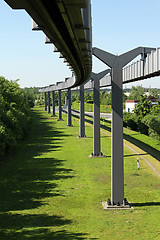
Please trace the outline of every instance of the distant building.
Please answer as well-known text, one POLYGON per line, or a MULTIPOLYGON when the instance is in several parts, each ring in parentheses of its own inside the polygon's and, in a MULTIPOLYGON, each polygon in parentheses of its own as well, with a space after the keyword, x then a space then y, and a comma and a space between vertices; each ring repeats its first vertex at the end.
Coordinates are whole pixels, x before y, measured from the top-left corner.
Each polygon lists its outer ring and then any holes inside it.
POLYGON ((136 100, 138 101, 134 100, 126 100, 125 103, 125 111, 128 112, 133 112, 134 108, 135 110, 136 104, 140 101, 136 100))
MULTIPOLYGON (((136 106, 139 101, 140 100, 126 100, 125 103, 125 111, 128 112, 133 112, 133 110, 134 110, 136 106)), ((157 98, 154 97, 150 95, 150 97, 149 95, 146 99, 146 101, 151 101, 152 103, 152 105, 157 105, 157 98)))

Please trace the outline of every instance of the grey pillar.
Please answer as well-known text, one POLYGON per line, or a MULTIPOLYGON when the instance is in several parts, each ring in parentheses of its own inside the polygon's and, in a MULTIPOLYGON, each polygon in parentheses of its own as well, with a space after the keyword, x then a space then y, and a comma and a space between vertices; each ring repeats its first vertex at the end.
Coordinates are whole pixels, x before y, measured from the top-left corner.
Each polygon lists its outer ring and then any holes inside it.
POLYGON ((93 126, 94 124, 93 139, 93 154, 92 152, 91 157, 105 157, 101 151, 101 147, 100 130, 100 86, 99 82, 101 78, 105 76, 106 74, 110 72, 110 69, 108 69, 106 70, 101 72, 97 74, 93 73, 91 74, 91 78, 93 81, 93 88, 94 106, 94 119, 93 126))
POLYGON ((93 147, 94 145, 93 149, 94 149, 93 155, 95 156, 99 156, 101 155, 100 138, 100 101, 99 84, 99 80, 95 80, 97 81, 94 81, 94 86, 93 90, 94 98, 94 142, 93 147))
POLYGON ((48 113, 50 113, 50 92, 48 92, 48 113))
POLYGON ((65 92, 65 106, 68 106, 68 92, 65 92))
POLYGON ((150 52, 153 48, 145 48, 139 47, 119 56, 114 55, 104 51, 97 48, 93 48, 93 54, 99 59, 107 65, 112 68, 112 78, 111 82, 112 90, 112 155, 111 186, 111 205, 124 205, 124 178, 123 155, 123 106, 122 83, 122 68, 140 54, 150 52))
POLYGON ((47 93, 45 91, 45 111, 47 111, 47 93))
POLYGON ((53 90, 52 93, 52 116, 55 116, 55 95, 53 90))
POLYGON ((111 167, 112 171, 111 172, 112 176, 111 181, 111 201, 112 205, 116 204, 117 205, 121 205, 123 204, 124 194, 124 176, 123 155, 123 101, 122 80, 122 69, 120 68, 112 68, 112 134, 111 132, 112 144, 111 151, 112 151, 111 155, 112 163, 111 167))
POLYGON ((68 99, 67 103, 68 101, 67 105, 68 103, 68 125, 66 126, 71 127, 72 125, 72 121, 71 108, 71 89, 68 89, 68 96, 67 101, 68 99))
POLYGON ((41 94, 41 98, 40 102, 42 103, 42 91, 41 94))
POLYGON ((81 85, 80 88, 80 135, 79 137, 81 138, 86 137, 85 134, 85 124, 84 109, 84 85, 81 85))
POLYGON ((61 90, 59 90, 58 93, 58 98, 59 112, 59 117, 58 121, 61 121, 62 119, 62 113, 61 100, 61 90))

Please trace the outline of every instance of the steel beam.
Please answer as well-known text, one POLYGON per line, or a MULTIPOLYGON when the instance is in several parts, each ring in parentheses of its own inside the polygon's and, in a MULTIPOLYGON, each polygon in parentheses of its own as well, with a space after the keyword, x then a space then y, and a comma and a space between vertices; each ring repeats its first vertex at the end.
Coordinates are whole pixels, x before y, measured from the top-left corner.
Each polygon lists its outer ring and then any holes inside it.
POLYGON ((62 117, 62 113, 61 100, 61 90, 59 90, 58 93, 58 100, 59 112, 59 116, 58 121, 62 121, 63 120, 62 117))
POLYGON ((66 126, 71 127, 72 127, 72 121, 71 108, 71 89, 68 89, 68 125, 66 126))
POLYGON ((47 111, 47 93, 45 91, 45 111, 47 111))
POLYGON ((52 116, 55 116, 55 93, 56 92, 52 91, 52 116))
POLYGON ((48 92, 48 113, 50 113, 50 92, 48 92))
POLYGON ((84 84, 80 86, 80 133, 79 138, 82 138, 86 137, 85 132, 85 124, 84 109, 84 84))

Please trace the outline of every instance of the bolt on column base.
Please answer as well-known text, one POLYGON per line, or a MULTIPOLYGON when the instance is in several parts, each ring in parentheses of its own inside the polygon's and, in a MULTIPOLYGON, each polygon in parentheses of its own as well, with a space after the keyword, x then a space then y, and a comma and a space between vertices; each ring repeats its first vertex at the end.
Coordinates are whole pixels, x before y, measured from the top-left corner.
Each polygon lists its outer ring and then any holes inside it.
POLYGON ((100 154, 96 154, 90 153, 92 154, 88 157, 93 158, 105 158, 106 156, 107 155, 103 155, 102 151, 100 154))
POLYGON ((103 209, 106 210, 110 210, 112 209, 117 210, 115 209, 119 210, 132 209, 133 209, 132 204, 128 202, 126 198, 124 198, 123 203, 124 204, 117 203, 119 204, 111 204, 110 198, 109 200, 108 198, 107 202, 102 202, 103 209))

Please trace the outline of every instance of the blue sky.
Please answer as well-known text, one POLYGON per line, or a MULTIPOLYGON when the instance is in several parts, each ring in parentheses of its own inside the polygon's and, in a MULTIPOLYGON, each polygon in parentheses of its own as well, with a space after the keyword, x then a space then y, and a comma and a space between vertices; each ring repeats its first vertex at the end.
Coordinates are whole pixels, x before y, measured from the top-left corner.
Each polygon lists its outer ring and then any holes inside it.
MULTIPOLYGON (((31 87, 36 86, 41 87, 49 85, 59 81, 64 81, 64 78, 71 76, 71 73, 67 66, 63 63, 63 59, 59 59, 59 54, 53 52, 53 45, 47 45, 44 43, 45 39, 43 32, 35 32, 31 30, 31 19, 27 13, 23 10, 13 10, 2 0, 0 3, 0 30, 1 34, 0 43, 0 75, 12 80, 19 79, 19 83, 21 87, 31 87)), ((159 29, 160 17, 159 11, 160 7, 160 0, 136 0, 132 1, 122 0, 114 0, 110 1, 104 0, 92 0, 92 12, 93 34, 93 46, 97 47, 114 54, 121 54, 139 46, 154 47, 160 47, 160 33, 159 29)), ((160 88, 160 77, 137 82, 135 85, 141 85, 145 87, 156 87, 160 88)), ((93 58, 93 71, 98 72, 106 69, 106 66, 94 57, 93 58)))

